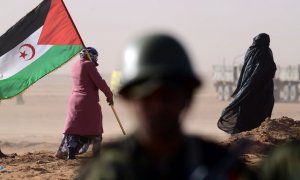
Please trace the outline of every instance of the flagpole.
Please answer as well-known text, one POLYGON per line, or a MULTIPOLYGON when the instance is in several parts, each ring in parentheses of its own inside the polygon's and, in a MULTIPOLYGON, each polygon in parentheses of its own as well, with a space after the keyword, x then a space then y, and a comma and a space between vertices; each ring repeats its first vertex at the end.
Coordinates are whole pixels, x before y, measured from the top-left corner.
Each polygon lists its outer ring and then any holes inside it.
POLYGON ((112 109, 112 111, 113 111, 116 118, 122 131, 124 135, 126 135, 125 130, 124 130, 120 120, 119 119, 119 118, 117 114, 113 105, 110 105, 112 109))
MULTIPOLYGON (((61 0, 62 4, 64 7, 70 20, 71 20, 72 25, 73 25, 78 36, 82 44, 84 49, 86 49, 86 47, 77 28, 67 8, 63 0, 62 1, 61 0)), ((124 135, 126 135, 126 134, 121 123, 113 105, 110 105, 114 114, 116 119, 117 119, 119 125, 124 135)), ((89 53, 87 53, 88 58, 91 62, 92 60, 89 53)))
POLYGON ((78 36, 79 37, 84 49, 86 49, 86 47, 84 43, 78 30, 69 12, 64 2, 64 0, 61 0, 62 4, 63 5, 65 10, 66 10, 68 16, 71 21, 72 25, 73 25, 78 36))

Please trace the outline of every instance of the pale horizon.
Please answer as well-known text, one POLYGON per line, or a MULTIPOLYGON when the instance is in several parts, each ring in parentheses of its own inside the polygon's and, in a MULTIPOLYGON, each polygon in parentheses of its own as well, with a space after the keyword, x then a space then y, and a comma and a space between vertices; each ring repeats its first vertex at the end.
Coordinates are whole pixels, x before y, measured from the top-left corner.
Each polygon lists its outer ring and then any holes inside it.
MULTIPOLYGON (((297 18, 300 17, 300 2, 295 0, 288 0, 284 1, 278 0, 254 0, 250 1, 240 0, 226 0, 222 1, 212 0, 168 0, 162 1, 154 0, 148 1, 128 0, 124 1, 118 0, 104 0, 100 1, 90 0, 64 0, 66 5, 86 45, 96 47, 100 54, 100 63, 99 70, 105 74, 109 73, 115 69, 119 69, 121 65, 123 50, 130 41, 137 36, 151 32, 163 32, 172 34, 180 40, 185 46, 192 59, 195 70, 201 74, 210 74, 213 64, 224 64, 242 63, 244 54, 247 49, 252 43, 253 37, 262 32, 270 34, 271 42, 270 46, 273 51, 275 61, 277 65, 283 66, 300 64, 299 62, 298 47, 300 47, 300 23, 297 18)), ((5 1, 0 8, 1 15, 0 34, 4 33, 20 19, 39 4, 42 0, 28 0, 24 1, 14 0, 9 1, 5 1)), ((70 71, 70 66, 74 61, 74 59, 55 72, 62 74, 68 74, 70 71)))

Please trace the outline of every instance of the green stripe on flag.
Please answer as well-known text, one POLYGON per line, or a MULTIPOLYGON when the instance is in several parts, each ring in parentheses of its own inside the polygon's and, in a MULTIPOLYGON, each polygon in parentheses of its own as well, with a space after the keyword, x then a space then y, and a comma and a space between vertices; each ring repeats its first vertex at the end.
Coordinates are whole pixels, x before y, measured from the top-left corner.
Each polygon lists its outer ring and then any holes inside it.
POLYGON ((0 99, 7 99, 12 97, 20 93, 29 87, 37 81, 49 73, 58 68, 62 65, 68 61, 74 56, 82 49, 81 45, 56 45, 51 47, 48 51, 39 58, 23 69, 14 75, 8 78, 9 79, 0 80, 0 99))

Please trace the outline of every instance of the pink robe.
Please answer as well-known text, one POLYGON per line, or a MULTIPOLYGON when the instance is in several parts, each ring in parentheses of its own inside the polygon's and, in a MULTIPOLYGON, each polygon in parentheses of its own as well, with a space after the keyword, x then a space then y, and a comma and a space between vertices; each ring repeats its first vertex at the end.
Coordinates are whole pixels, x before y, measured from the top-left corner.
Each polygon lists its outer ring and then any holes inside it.
POLYGON ((113 95, 110 89, 105 81, 101 76, 97 70, 93 62, 88 60, 79 60, 75 62, 72 68, 72 75, 73 85, 72 94, 69 100, 68 110, 67 117, 65 123, 64 130, 64 134, 89 135, 101 135, 103 132, 102 115, 101 108, 99 104, 99 95, 98 91, 99 89, 104 93, 106 97, 112 97, 113 95))

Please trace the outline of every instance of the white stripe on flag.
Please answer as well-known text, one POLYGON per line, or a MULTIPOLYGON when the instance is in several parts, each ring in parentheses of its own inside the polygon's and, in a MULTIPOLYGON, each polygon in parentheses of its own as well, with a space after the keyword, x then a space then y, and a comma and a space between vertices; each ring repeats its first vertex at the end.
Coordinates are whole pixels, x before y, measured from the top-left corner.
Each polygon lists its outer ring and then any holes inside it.
POLYGON ((50 49, 53 45, 37 45, 38 40, 40 36, 42 29, 43 26, 37 30, 26 39, 10 51, 0 57, 0 80, 3 80, 8 78, 12 76, 20 71, 29 65, 50 49), (23 57, 21 56, 22 54, 20 53, 23 53, 23 57))

